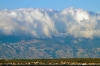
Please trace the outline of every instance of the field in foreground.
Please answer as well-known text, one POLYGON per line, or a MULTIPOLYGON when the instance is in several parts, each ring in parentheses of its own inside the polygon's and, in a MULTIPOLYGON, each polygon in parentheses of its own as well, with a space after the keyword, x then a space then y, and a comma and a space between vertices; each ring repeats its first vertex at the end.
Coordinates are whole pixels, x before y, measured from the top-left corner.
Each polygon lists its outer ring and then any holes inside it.
POLYGON ((82 64, 87 65, 100 65, 100 58, 61 58, 57 59, 10 59, 6 60, 2 59, 0 61, 1 66, 2 64, 7 65, 9 64, 12 65, 10 64, 15 65, 61 65, 65 64, 70 65, 84 65, 82 64))

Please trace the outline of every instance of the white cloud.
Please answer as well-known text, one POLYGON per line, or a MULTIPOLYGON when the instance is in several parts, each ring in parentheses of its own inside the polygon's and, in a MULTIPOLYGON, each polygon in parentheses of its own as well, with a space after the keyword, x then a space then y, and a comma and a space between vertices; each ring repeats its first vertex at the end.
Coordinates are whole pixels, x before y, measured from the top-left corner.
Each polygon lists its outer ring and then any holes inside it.
POLYGON ((35 37, 41 37, 39 38, 48 37, 52 37, 52 35, 58 35, 60 36, 70 34, 68 35, 73 35, 75 37, 81 37, 88 38, 92 38, 96 36, 96 37, 100 37, 100 26, 99 28, 100 22, 100 13, 96 13, 92 14, 88 11, 81 9, 76 9, 72 7, 71 8, 67 8, 61 11, 57 11, 50 9, 41 9, 29 8, 25 9, 27 8, 22 8, 14 10, 1 10, 0 13, 0 32, 5 34, 6 35, 13 35, 11 34, 16 35, 16 34, 18 35, 23 34, 27 35, 31 35, 35 37))

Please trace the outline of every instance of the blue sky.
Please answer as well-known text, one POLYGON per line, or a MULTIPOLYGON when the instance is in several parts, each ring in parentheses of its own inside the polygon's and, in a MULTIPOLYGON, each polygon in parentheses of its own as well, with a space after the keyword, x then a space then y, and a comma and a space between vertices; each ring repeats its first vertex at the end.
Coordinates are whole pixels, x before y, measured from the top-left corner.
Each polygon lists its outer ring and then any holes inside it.
POLYGON ((7 9, 11 9, 26 8, 31 8, 29 7, 36 8, 49 8, 60 11, 64 9, 65 8, 73 7, 76 8, 81 8, 85 10, 97 12, 100 12, 100 0, 0 0, 0 10, 7 9))

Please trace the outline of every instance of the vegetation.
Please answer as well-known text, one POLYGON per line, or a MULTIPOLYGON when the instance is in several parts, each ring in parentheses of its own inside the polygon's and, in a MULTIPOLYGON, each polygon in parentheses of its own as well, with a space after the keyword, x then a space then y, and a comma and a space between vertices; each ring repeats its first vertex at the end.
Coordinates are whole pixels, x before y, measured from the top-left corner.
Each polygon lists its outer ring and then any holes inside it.
POLYGON ((68 62, 74 62, 85 63, 83 62, 88 63, 100 63, 100 58, 61 58, 57 59, 12 59, 4 60, 0 60, 0 63, 4 63, 13 62, 17 63, 17 62, 21 63, 19 62, 23 63, 28 62, 38 62, 49 63, 49 62, 53 63, 57 62, 55 63, 60 63, 61 61, 68 62))

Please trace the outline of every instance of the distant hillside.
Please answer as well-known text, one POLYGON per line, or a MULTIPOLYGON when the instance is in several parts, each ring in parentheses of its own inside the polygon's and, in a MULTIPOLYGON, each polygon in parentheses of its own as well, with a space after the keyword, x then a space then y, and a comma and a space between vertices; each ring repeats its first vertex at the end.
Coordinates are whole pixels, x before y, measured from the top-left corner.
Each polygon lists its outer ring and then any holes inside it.
POLYGON ((99 41, 100 39, 96 38, 98 39, 94 39, 90 40, 92 39, 78 38, 74 38, 70 36, 65 37, 67 38, 56 37, 45 39, 46 38, 42 39, 36 39, 26 40, 28 41, 23 40, 19 42, 14 43, 13 41, 13 43, 9 42, 3 43, 4 42, 0 42, 0 58, 94 58, 92 57, 97 58, 95 57, 99 58, 100 56, 100 41, 99 41))

